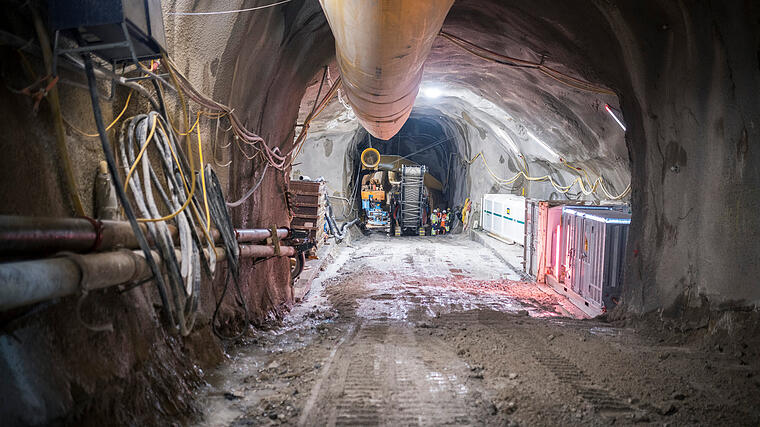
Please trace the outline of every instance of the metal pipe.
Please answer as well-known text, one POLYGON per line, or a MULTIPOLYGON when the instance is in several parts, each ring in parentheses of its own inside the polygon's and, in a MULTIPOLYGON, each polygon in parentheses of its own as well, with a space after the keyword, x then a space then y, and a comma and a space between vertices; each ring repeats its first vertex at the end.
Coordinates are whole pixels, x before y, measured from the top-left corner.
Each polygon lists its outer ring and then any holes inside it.
MULTIPOLYGON (((259 258, 275 256, 275 249, 273 246, 257 245, 240 245, 240 257, 248 257, 259 258)), ((296 249, 291 246, 280 246, 280 256, 286 256, 291 257, 296 255, 296 249)))
MULTIPOLYGON (((36 254, 49 254, 62 251, 77 252, 106 251, 120 248, 135 249, 139 246, 133 231, 129 223, 125 221, 104 220, 99 223, 85 218, 64 218, 30 217, 0 215, 0 256, 10 256, 36 254)), ((178 232, 175 226, 168 225, 173 239, 178 239, 178 232)), ((218 238, 218 230, 212 229, 211 236, 216 242, 218 238)), ((145 234, 149 238, 146 225, 139 224, 145 234)))
MULTIPOLYGON (((87 255, 74 255, 47 259, 0 264, 0 312, 11 309, 43 301, 75 294, 85 287, 89 290, 100 289, 124 283, 147 279, 152 275, 141 251, 120 251, 87 255)), ((160 261, 160 255, 154 251, 153 258, 160 261)))
MULTIPOLYGON (((142 252, 123 249, 118 251, 80 255, 74 254, 46 259, 14 262, 0 264, 0 312, 48 300, 75 294, 83 290, 95 290, 150 279, 151 272, 142 252)), ((270 257, 276 255, 274 246, 256 245, 240 245, 240 256, 250 258, 270 257)), ((294 257, 297 252, 293 246, 280 246, 280 256, 294 257)), ((225 250, 217 246, 215 250, 218 262, 225 260, 225 250)), ((152 251, 153 257, 161 264, 160 254, 156 251, 152 251)), ((182 256, 177 249, 177 256, 182 256)))
MULTIPOLYGON (((253 242, 265 240, 271 237, 271 229, 235 229, 235 235, 238 242, 253 242)), ((288 237, 290 231, 286 228, 277 228, 277 234, 278 238, 283 239, 288 237)))

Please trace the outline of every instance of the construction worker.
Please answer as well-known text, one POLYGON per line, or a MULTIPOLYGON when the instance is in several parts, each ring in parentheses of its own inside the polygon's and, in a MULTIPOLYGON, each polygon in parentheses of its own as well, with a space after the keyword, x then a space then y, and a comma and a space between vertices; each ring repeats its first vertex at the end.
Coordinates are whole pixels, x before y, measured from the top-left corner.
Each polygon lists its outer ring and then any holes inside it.
POLYGON ((468 197, 465 201, 464 208, 463 206, 461 214, 462 216, 463 230, 467 229, 469 218, 471 207, 471 202, 469 198, 468 197))
POLYGON ((441 234, 445 234, 447 229, 448 219, 446 214, 446 210, 442 210, 441 212, 440 219, 440 232, 441 234))
POLYGON ((446 232, 449 233, 451 228, 453 224, 454 215, 451 209, 447 208, 446 213, 447 218, 446 225, 446 232))
POLYGON ((431 214, 431 226, 435 234, 435 230, 437 230, 440 219, 440 217, 438 209, 436 207, 431 214))

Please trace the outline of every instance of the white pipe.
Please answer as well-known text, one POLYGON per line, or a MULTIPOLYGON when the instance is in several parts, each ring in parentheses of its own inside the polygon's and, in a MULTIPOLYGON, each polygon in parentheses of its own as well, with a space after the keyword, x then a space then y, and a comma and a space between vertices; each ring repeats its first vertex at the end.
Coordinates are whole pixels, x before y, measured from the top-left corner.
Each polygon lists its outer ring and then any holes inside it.
POLYGON ((319 0, 336 40, 336 56, 346 96, 362 126, 372 135, 380 139, 388 140, 398 132, 408 118, 418 92, 423 72, 423 66, 435 39, 454 0, 319 0))

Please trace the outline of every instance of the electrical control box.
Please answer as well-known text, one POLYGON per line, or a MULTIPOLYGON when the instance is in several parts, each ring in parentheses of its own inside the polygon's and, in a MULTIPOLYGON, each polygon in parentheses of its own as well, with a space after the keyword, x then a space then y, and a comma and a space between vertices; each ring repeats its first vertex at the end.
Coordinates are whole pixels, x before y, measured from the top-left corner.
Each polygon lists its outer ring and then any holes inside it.
POLYGON ((109 62, 117 63, 133 60, 132 53, 140 60, 159 58, 165 49, 166 40, 160 0, 49 0, 50 23, 53 30, 78 41, 79 47, 91 47, 94 54, 109 62))

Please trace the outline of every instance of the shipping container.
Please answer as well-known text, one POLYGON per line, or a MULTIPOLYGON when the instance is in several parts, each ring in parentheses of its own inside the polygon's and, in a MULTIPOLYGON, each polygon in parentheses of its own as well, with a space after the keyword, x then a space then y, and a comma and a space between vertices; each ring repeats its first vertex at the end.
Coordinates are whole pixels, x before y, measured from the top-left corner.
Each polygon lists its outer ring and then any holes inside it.
POLYGON ((631 218, 630 214, 615 207, 565 206, 562 210, 562 221, 559 229, 564 241, 564 250, 561 243, 559 251, 564 257, 564 263, 559 272, 560 280, 576 294, 583 298, 585 304, 603 311, 618 304, 621 292, 622 274, 624 262, 625 247, 631 218))
POLYGON ((564 253, 564 245, 562 237, 558 235, 562 214, 562 206, 570 204, 578 205, 577 201, 544 200, 526 199, 524 254, 524 271, 538 282, 544 283, 546 274, 550 274, 557 277, 562 277, 558 272, 564 263, 560 256, 564 253))
POLYGON ((481 216, 481 223, 483 230, 495 236, 520 245, 524 245, 525 237, 525 197, 507 194, 485 194, 483 197, 481 216))

